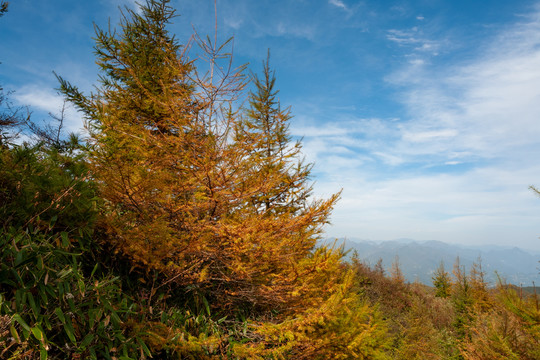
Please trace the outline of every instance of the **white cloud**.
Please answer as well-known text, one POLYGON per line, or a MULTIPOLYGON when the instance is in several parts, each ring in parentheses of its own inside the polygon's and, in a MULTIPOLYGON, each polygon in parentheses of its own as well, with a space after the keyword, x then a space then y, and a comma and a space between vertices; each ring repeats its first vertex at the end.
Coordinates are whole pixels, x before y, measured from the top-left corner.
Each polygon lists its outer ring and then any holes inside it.
POLYGON ((408 31, 393 29, 387 30, 387 39, 395 42, 399 44, 414 44, 422 41, 417 37, 417 29, 413 28, 412 30, 408 31))
MULTIPOLYGON (((261 7, 259 2, 243 1, 226 1, 222 7, 218 4, 218 27, 221 27, 221 21, 235 32, 237 31, 239 41, 245 37, 254 38, 260 43, 259 39, 267 37, 285 37, 305 39, 312 41, 316 39, 316 34, 320 24, 316 18, 306 18, 301 16, 304 12, 300 12, 294 2, 284 3, 278 12, 265 9, 261 17, 260 15, 261 7)), ((245 42, 242 48, 238 48, 239 51, 245 51, 245 42)), ((208 19, 201 19, 200 22, 205 23, 208 19)), ((212 5, 211 13, 213 18, 214 10, 212 5)), ((192 4, 192 2, 185 0, 187 4, 192 4)), ((195 13, 202 13, 198 9, 195 13)))
POLYGON ((112 0, 113 2, 119 6, 127 6, 135 11, 141 15, 142 11, 140 4, 144 4, 146 0, 112 0))
MULTIPOLYGON (((295 22, 291 20, 284 19, 282 20, 270 23, 250 23, 250 35, 255 38, 260 38, 268 36, 275 37, 287 37, 305 39, 312 41, 316 39, 316 33, 317 29, 314 24, 304 24, 295 22)), ((226 24, 232 27, 235 24, 226 24)), ((239 26, 243 24, 240 22, 239 26)), ((247 29, 247 26, 243 27, 247 29)))
POLYGON ((329 0, 329 4, 330 4, 343 9, 346 10, 348 10, 348 7, 344 4, 342 0, 329 0))
POLYGON ((410 88, 403 95, 403 100, 413 119, 403 125, 403 141, 407 143, 418 141, 418 135, 451 134, 446 140, 437 135, 432 139, 440 150, 441 154, 453 151, 472 153, 481 158, 511 158, 521 154, 523 150, 540 151, 537 145, 540 137, 540 123, 537 115, 540 111, 540 23, 536 21, 526 24, 521 24, 496 37, 490 47, 475 60, 460 66, 424 67, 410 66, 389 80, 410 88))
MULTIPOLYGON (((59 94, 51 90, 45 90, 45 87, 39 87, 34 85, 21 87, 14 93, 13 98, 22 106, 29 106, 30 112, 40 111, 40 114, 33 114, 33 120, 38 122, 41 121, 48 121, 49 119, 46 114, 50 113, 57 116, 61 110, 64 103, 64 98, 59 94), (40 119, 35 117, 43 117, 40 119)), ((64 128, 67 132, 80 132, 83 126, 83 121, 80 113, 77 112, 71 105, 67 105, 65 113, 64 128)))
POLYGON ((315 37, 315 27, 312 25, 307 25, 297 24, 286 22, 278 22, 269 35, 278 36, 291 36, 299 38, 304 38, 312 41, 315 37))
MULTIPOLYGON (((526 188, 527 183, 524 179, 540 175, 540 171, 531 168, 519 171, 500 170, 493 167, 461 174, 449 174, 421 175, 376 181, 368 179, 361 171, 357 171, 356 178, 352 177, 344 181, 334 183, 334 190, 344 186, 342 199, 335 209, 333 219, 334 226, 328 229, 329 234, 337 237, 344 236, 385 240, 407 237, 423 240, 435 239, 443 241, 465 243, 497 243, 502 244, 510 242, 525 247, 538 248, 537 239, 540 228, 536 226, 540 207, 540 203, 526 188), (517 176, 522 176, 521 181, 516 181, 517 176)), ((326 185, 325 193, 332 193, 331 186, 326 185)))
POLYGON ((454 129, 440 129, 442 130, 428 131, 414 132, 410 132, 406 130, 403 134, 403 140, 415 143, 431 141, 438 141, 444 138, 453 138, 457 136, 458 132, 454 129))
POLYGON ((44 90, 36 86, 28 86, 20 89, 15 93, 14 97, 19 103, 27 105, 36 107, 47 112, 55 112, 61 108, 63 102, 62 98, 58 95, 46 90, 44 90))
POLYGON ((395 166, 399 165, 404 163, 405 161, 403 157, 392 153, 383 152, 379 151, 374 151, 373 154, 374 155, 379 158, 382 162, 388 165, 395 166))
POLYGON ((244 20, 239 18, 236 18, 228 17, 226 18, 225 19, 225 24, 230 27, 236 30, 240 29, 240 28, 244 22, 244 20))
POLYGON ((424 65, 426 62, 425 60, 421 59, 412 59, 410 60, 409 61, 409 62, 411 65, 420 66, 424 65))
POLYGON ((430 53, 431 55, 438 56, 438 50, 441 46, 439 42, 426 38, 422 31, 418 27, 414 27, 407 30, 391 29, 387 31, 386 38, 391 41, 396 43, 402 47, 411 47, 415 51, 421 53, 430 53))
MULTIPOLYGON (((540 168, 537 163, 540 153, 540 86, 540 13, 529 16, 526 21, 505 29, 483 46, 477 48, 476 58, 456 64, 435 63, 410 55, 406 67, 388 77, 388 82, 402 88, 401 97, 407 115, 399 121, 355 119, 336 115, 334 123, 308 127, 297 126, 294 131, 305 136, 309 151, 315 154, 315 178, 323 180, 316 183, 317 194, 328 195, 344 188, 343 196, 332 215, 334 225, 326 230, 330 236, 343 236, 384 240, 407 237, 422 240, 436 239, 448 242, 510 244, 527 248, 540 248, 538 219, 540 212, 540 202, 527 187, 532 184, 540 185, 540 168), (356 153, 337 151, 339 145, 356 153)), ((388 32, 388 39, 402 46, 408 46, 420 52, 418 48, 443 41, 425 41, 417 29, 406 32, 397 30, 388 32)))

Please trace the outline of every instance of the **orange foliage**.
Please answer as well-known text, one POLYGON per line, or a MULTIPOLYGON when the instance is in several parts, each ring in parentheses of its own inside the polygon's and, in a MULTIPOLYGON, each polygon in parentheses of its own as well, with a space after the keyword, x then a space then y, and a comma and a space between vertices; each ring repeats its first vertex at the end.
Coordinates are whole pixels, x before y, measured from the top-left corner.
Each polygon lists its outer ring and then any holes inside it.
POLYGON ((64 92, 86 115, 90 132, 92 174, 101 185, 101 196, 106 200, 107 208, 103 215, 103 225, 108 235, 106 240, 120 253, 130 258, 134 265, 144 270, 156 269, 178 285, 186 285, 217 298, 220 308, 232 307, 236 302, 248 303, 255 307, 284 306, 297 297, 292 294, 303 288, 304 273, 324 268, 329 260, 310 256, 338 195, 323 201, 310 201, 311 188, 308 182, 311 166, 302 164, 299 144, 291 144, 287 131, 289 115, 281 110, 275 99, 274 80, 266 63, 263 81, 253 78, 258 92, 250 94, 250 108, 231 110, 244 85, 241 73, 225 74, 221 81, 228 87, 216 88, 216 70, 210 78, 198 77, 194 65, 165 29, 173 14, 166 2, 150 1, 141 15, 128 10, 130 18, 124 17, 120 33, 108 33, 98 30, 97 45, 98 62, 103 72, 97 94, 86 97, 67 82, 62 82, 64 92))

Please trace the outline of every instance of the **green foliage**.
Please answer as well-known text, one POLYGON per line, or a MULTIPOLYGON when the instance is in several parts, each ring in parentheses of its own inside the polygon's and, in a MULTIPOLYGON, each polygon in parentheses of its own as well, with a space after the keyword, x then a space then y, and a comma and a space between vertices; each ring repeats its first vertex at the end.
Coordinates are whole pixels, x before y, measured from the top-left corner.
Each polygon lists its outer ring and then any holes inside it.
POLYGON ((270 52, 268 58, 263 64, 262 80, 258 75, 251 75, 255 91, 249 93, 249 106, 242 121, 238 122, 234 130, 235 141, 246 146, 249 154, 244 161, 250 165, 246 175, 250 181, 257 182, 263 180, 266 185, 258 184, 261 190, 250 197, 250 204, 256 211, 274 214, 291 213, 297 213, 307 204, 312 188, 306 184, 312 167, 299 161, 301 148, 300 141, 291 145, 291 137, 288 130, 291 117, 289 109, 282 110, 277 99, 278 92, 275 88, 276 77, 269 67, 270 52))
POLYGON ((47 148, 39 144, 33 146, 26 144, 9 148, 0 149, 0 227, 5 230, 10 227, 19 228, 25 228, 31 225, 35 228, 47 233, 56 233, 62 231, 79 230, 88 235, 96 218, 96 204, 95 185, 89 181, 86 163, 75 139, 65 149, 47 148))
POLYGON ((451 293, 451 280, 449 274, 445 271, 444 267, 444 263, 441 261, 440 265, 435 272, 432 278, 434 286, 436 290, 435 296, 439 297, 446 298, 450 297, 451 293))
POLYGON ((0 83, 0 148, 8 147, 13 144, 14 140, 18 137, 21 128, 27 120, 27 117, 23 116, 23 108, 19 107, 13 107, 8 97, 9 93, 6 94, 0 83))
POLYGON ((456 314, 453 326, 454 325, 459 340, 466 340, 468 333, 468 329, 473 323, 475 314, 473 309, 474 301, 469 277, 467 275, 464 267, 460 265, 459 257, 455 261, 453 272, 455 281, 453 285, 451 298, 456 314))
POLYGON ((3 337, 0 341, 6 346, 1 356, 8 357, 23 353, 40 354, 41 358, 64 358, 77 355, 86 358, 110 358, 116 354, 127 355, 137 358, 139 345, 122 325, 126 318, 134 315, 136 308, 130 304, 122 293, 118 279, 110 276, 104 277, 84 276, 79 258, 81 249, 76 238, 71 237, 65 232, 53 235, 47 235, 34 230, 24 232, 11 229, 0 236, 0 246, 3 250, 0 259, 0 313, 9 324, 10 337, 3 337))
POLYGON ((66 358, 72 356, 82 356, 86 358, 111 358, 117 354, 138 357, 140 345, 123 325, 124 321, 135 313, 134 305, 122 292, 118 279, 101 271, 99 264, 92 264, 92 255, 97 249, 91 238, 97 211, 94 185, 89 180, 85 163, 78 147, 74 144, 62 150, 48 148, 38 144, 33 146, 25 145, 0 149, 0 195, 1 199, 0 256, 0 317, 9 332, 2 332, 0 339, 1 358, 66 358))

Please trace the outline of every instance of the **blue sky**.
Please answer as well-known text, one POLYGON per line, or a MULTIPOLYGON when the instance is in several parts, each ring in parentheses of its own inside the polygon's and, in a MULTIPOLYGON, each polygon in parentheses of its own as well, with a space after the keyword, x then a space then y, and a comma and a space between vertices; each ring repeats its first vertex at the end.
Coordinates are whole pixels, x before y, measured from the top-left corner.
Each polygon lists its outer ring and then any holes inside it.
MULTIPOLYGON (((234 35, 235 63, 249 63, 252 70, 259 71, 267 50, 271 49, 271 65, 276 71, 281 103, 292 108, 291 132, 298 137, 302 137, 306 159, 314 163, 315 196, 323 197, 343 189, 342 199, 335 208, 328 236, 383 240, 407 237, 419 240, 432 239, 455 243, 508 245, 540 250, 540 199, 527 189, 529 185, 540 185, 540 4, 534 1, 489 1, 427 0, 405 1, 307 0, 217 0, 219 36, 222 40, 234 35)), ((88 91, 96 82, 97 72, 92 51, 93 23, 106 28, 109 17, 113 25, 118 21, 118 6, 135 6, 132 0, 75 1, 71 0, 13 0, 9 11, 0 21, 0 82, 6 90, 13 90, 12 100, 21 105, 29 105, 36 120, 44 118, 47 112, 57 113, 63 101, 55 92, 54 71, 88 91)), ((214 29, 214 2, 210 0, 172 0, 180 15, 170 29, 181 42, 188 41, 194 26, 200 34, 211 34, 214 29)), ((72 109, 69 113, 69 130, 78 130, 81 126, 80 117, 72 109)))

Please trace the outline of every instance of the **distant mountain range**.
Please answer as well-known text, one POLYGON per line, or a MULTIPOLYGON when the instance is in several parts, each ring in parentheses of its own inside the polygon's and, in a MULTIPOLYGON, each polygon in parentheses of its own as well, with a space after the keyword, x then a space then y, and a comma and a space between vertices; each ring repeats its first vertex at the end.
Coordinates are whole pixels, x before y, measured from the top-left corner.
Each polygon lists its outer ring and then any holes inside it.
POLYGON ((497 281, 496 271, 507 283, 516 285, 530 286, 534 283, 540 287, 540 253, 535 253, 523 250, 516 247, 482 246, 473 247, 449 244, 438 241, 417 241, 409 239, 401 239, 381 242, 356 239, 342 240, 346 249, 350 251, 348 255, 350 257, 355 249, 360 259, 373 266, 381 258, 385 268, 389 270, 397 255, 398 256, 401 269, 407 281, 418 281, 428 285, 432 285, 432 274, 443 260, 446 271, 451 273, 457 257, 468 273, 473 263, 481 259, 482 267, 486 274, 486 279, 494 286, 497 281))

